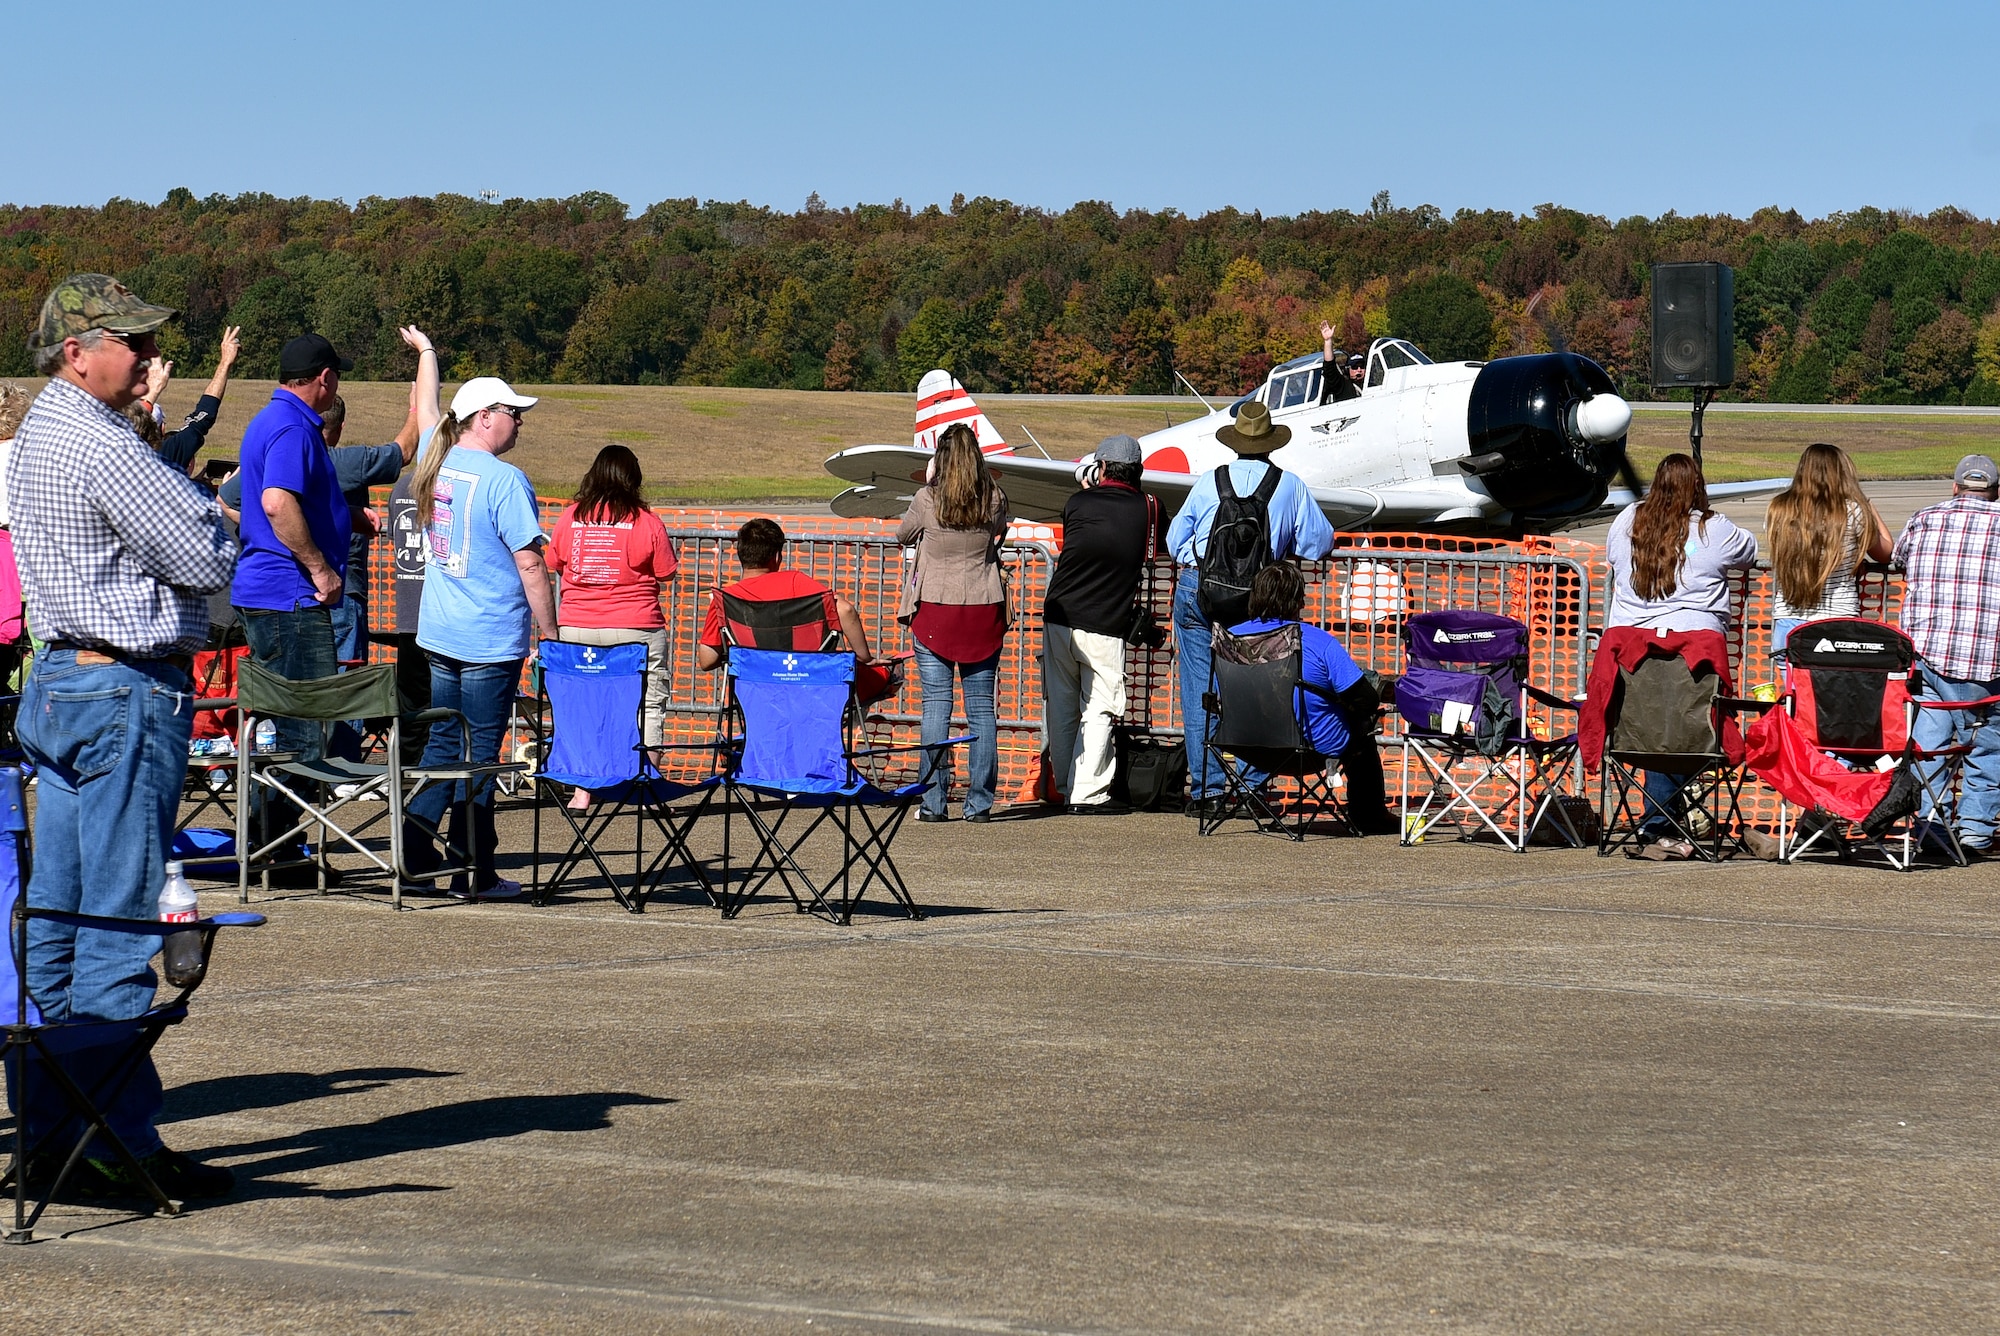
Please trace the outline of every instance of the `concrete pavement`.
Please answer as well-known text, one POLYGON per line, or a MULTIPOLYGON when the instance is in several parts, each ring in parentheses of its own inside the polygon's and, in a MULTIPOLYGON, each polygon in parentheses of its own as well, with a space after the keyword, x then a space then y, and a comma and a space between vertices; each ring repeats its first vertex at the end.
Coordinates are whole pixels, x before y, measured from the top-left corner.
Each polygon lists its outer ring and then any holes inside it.
MULTIPOLYGON (((909 826, 902 862, 933 915, 919 924, 871 914, 842 930, 765 901, 729 925, 679 891, 635 918, 589 887, 554 905, 434 905, 400 916, 356 898, 278 900, 266 928, 228 938, 195 1018, 162 1046, 174 1145, 235 1166, 242 1191, 176 1220, 58 1207, 55 1241, 6 1253, 5 1308, 45 1329, 676 1331, 1974 1331, 2000 1322, 1994 1080, 2000 870, 1922 872, 1651 864, 1578 852, 1324 839, 1300 847, 1241 831, 1201 841, 1177 815, 1088 820, 1020 815, 984 826, 909 826)), ((505 815, 502 847, 526 847, 525 817, 505 815)))

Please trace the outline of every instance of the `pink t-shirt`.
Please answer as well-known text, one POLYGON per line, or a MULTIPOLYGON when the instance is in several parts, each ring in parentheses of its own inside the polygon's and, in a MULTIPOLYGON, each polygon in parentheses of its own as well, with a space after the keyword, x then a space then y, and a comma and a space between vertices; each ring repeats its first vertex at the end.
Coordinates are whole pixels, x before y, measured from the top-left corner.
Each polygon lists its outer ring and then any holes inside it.
POLYGON ((666 625, 659 601, 660 584, 673 576, 678 566, 677 556, 659 517, 648 508, 619 523, 578 522, 573 505, 564 509, 555 526, 547 561, 561 579, 560 625, 594 629, 658 629, 666 625))

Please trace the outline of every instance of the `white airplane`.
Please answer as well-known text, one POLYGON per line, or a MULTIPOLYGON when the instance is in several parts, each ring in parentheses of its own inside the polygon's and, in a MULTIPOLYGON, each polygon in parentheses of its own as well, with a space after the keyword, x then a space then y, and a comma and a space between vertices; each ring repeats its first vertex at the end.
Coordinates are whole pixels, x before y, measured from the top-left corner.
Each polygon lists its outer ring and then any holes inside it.
MULTIPOLYGON (((1318 352, 1276 366, 1257 392, 1201 417, 1142 436, 1143 490, 1159 496, 1172 514, 1199 476, 1237 456, 1214 436, 1248 398, 1261 399, 1292 438, 1270 458, 1302 479, 1335 528, 1510 534, 1553 531, 1607 517, 1637 499, 1640 485, 1624 452, 1631 411, 1597 363, 1568 352, 1438 364, 1403 339, 1381 338, 1371 344, 1363 383, 1357 387, 1335 368, 1329 385, 1318 352)), ((1092 457, 1070 462, 1016 453, 960 383, 945 370, 932 370, 919 384, 913 445, 859 445, 829 456, 824 467, 852 485, 833 498, 832 509, 841 516, 899 517, 922 482, 940 430, 954 421, 971 424, 1019 519, 1058 521, 1065 501, 1091 476, 1092 457)), ((1774 492, 1789 479, 1710 485, 1710 500, 1774 492)))

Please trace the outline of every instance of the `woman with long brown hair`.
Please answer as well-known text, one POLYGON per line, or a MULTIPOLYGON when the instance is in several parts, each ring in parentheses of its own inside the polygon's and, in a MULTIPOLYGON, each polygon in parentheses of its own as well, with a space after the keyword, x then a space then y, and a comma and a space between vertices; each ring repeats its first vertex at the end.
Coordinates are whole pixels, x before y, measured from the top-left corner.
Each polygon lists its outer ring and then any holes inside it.
MULTIPOLYGON (((1729 573, 1754 566, 1759 551, 1755 537, 1709 507, 1703 476, 1688 454, 1673 453, 1659 462, 1649 493, 1615 518, 1606 540, 1606 555, 1613 572, 1613 588, 1606 628, 1635 627, 1654 632, 1705 632, 1726 637, 1730 605, 1729 573)), ((1670 856, 1692 857, 1692 845, 1668 835, 1683 809, 1681 793, 1686 777, 1648 770, 1645 781, 1646 803, 1640 830, 1670 856)))
MULTIPOLYGON (((949 736, 955 677, 962 686, 966 715, 972 736, 964 820, 988 821, 997 786, 997 726, 994 709, 994 689, 998 658, 1009 620, 1000 551, 1009 519, 1007 499, 988 471, 973 429, 960 422, 941 433, 929 480, 914 496, 897 532, 899 543, 915 548, 914 567, 905 585, 897 616, 910 627, 919 669, 923 703, 922 742, 939 743, 949 736)), ((948 752, 923 799, 920 821, 946 821, 946 797, 952 778, 948 752)))
POLYGON ((643 739, 650 746, 662 742, 663 717, 670 677, 670 642, 659 594, 678 569, 677 555, 662 522, 643 499, 643 475, 635 454, 625 446, 614 444, 600 450, 569 505, 556 521, 547 564, 562 579, 558 618, 561 640, 603 646, 643 642, 648 650, 643 712, 643 739))
POLYGON ((1772 499, 1767 508, 1766 526, 1775 586, 1772 653, 1782 655, 1789 633, 1802 622, 1831 617, 1859 616, 1858 571, 1864 555, 1879 562, 1889 559, 1894 541, 1869 499, 1862 493, 1851 457, 1835 444, 1813 443, 1802 453, 1791 485, 1772 499))

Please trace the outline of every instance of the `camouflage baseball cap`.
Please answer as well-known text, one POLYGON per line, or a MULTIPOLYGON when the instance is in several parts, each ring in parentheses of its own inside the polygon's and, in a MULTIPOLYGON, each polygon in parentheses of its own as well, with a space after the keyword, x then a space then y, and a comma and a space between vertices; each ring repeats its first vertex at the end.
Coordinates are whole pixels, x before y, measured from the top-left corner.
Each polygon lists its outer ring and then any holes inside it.
POLYGON ((115 279, 105 274, 86 273, 71 275, 57 284, 42 305, 39 324, 28 344, 31 350, 51 348, 95 328, 122 334, 141 334, 154 331, 178 314, 175 310, 146 303, 115 279))

